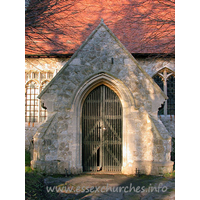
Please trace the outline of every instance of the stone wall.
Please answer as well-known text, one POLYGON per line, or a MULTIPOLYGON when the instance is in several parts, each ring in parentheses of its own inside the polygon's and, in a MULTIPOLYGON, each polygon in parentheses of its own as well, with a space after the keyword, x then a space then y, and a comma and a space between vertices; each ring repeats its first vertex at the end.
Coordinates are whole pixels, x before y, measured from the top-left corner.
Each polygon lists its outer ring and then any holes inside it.
MULTIPOLYGON (((43 81, 48 81, 48 82, 52 79, 45 79, 47 78, 42 79, 37 76, 37 78, 33 77, 32 74, 36 72, 39 73, 39 72, 44 74, 50 72, 53 74, 53 78, 56 75, 63 66, 65 64, 66 64, 69 59, 70 58, 26 58, 25 61, 25 86, 29 81, 34 80, 37 84, 39 89, 41 86, 43 81)), ((38 128, 44 121, 43 122, 25 123, 25 147, 26 149, 30 149, 30 143, 38 128)))
POLYGON ((175 59, 173 58, 156 58, 147 57, 147 58, 143 59, 145 58, 137 58, 137 60, 140 66, 152 77, 160 70, 164 68, 167 68, 173 71, 174 73, 175 71, 175 59))
MULTIPOLYGON (((159 71, 164 68, 167 68, 175 72, 175 59, 173 58, 150 58, 150 57, 145 59, 143 58, 137 58, 137 60, 141 67, 152 77, 159 71)), ((163 115, 159 116, 160 119, 165 126, 168 131, 170 135, 171 136, 175 138, 175 116, 173 115, 169 116, 171 115, 164 116, 166 115, 163 115)))
MULTIPOLYGON (((55 76, 59 71, 67 62, 70 58, 26 58, 25 63, 26 63, 25 68, 25 72, 28 73, 39 71, 46 72, 51 71, 54 75, 55 76)), ((175 71, 174 59, 172 58, 161 58, 157 59, 153 58, 136 58, 139 64, 151 77, 164 67, 167 67, 173 71, 175 71)), ((34 122, 34 127, 32 127, 32 122, 29 127, 27 122, 25 125, 25 146, 28 150, 30 142, 37 129, 41 124, 36 122, 35 124, 34 122)), ((169 132, 171 136, 175 137, 175 121, 174 116, 171 117, 162 115, 160 119, 163 123, 169 132)))
POLYGON ((30 150, 30 145, 33 139, 33 137, 37 131, 39 127, 41 124, 42 123, 35 123, 37 124, 33 123, 29 123, 31 124, 26 123, 25 126, 25 148, 26 150, 30 150))
POLYGON ((160 118, 160 119, 165 126, 168 131, 170 135, 170 136, 175 138, 175 117, 174 115, 172 116, 167 115, 167 116, 162 115, 158 117, 160 118))
POLYGON ((69 59, 70 58, 26 58, 25 61, 25 72, 42 72, 46 72, 50 71, 54 73, 54 75, 58 72, 69 59))

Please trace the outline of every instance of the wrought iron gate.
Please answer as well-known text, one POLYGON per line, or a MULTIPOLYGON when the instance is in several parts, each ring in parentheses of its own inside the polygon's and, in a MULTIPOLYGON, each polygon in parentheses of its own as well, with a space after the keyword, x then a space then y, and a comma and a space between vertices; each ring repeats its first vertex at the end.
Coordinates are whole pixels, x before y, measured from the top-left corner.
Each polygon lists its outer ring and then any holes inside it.
POLYGON ((83 171, 121 171, 122 161, 122 108, 121 103, 116 93, 106 86, 104 85, 100 85, 90 92, 85 101, 83 105, 82 114, 82 141, 83 149, 82 153, 83 163, 83 171))

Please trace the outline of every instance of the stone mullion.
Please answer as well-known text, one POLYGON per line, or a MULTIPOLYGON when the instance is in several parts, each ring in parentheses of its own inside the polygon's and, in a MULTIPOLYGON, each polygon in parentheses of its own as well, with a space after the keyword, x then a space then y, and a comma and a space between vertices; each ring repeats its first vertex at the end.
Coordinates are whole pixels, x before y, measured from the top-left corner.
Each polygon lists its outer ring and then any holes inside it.
POLYGON ((39 70, 38 77, 39 82, 41 85, 41 72, 39 70))
MULTIPOLYGON (((164 91, 164 92, 167 96, 167 73, 166 68, 163 73, 163 79, 164 83, 163 85, 164 89, 163 87, 164 91)), ((164 110, 164 114, 166 117, 167 113, 167 100, 165 100, 164 110)))
MULTIPOLYGON (((41 89, 41 73, 39 70, 38 76, 39 86, 38 91, 40 95, 41 89)), ((40 108, 41 110, 40 106, 41 108, 40 103, 40 99, 38 99, 38 124, 40 121, 40 108)))
MULTIPOLYGON (((38 124, 40 121, 40 114, 41 110, 40 99, 38 99, 38 124)), ((38 90, 38 91, 40 95, 41 89, 41 85, 40 83, 38 90)))

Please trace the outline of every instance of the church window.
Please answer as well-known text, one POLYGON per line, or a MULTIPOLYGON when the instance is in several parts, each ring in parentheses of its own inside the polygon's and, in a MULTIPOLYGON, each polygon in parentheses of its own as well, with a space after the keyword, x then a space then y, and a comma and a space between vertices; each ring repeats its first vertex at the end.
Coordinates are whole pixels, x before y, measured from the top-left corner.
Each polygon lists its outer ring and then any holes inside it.
POLYGON ((53 73, 49 72, 47 74, 47 79, 51 79, 50 80, 53 78, 53 73))
POLYGON ((40 73, 36 72, 33 72, 32 75, 32 79, 38 79, 38 74, 40 73))
MULTIPOLYGON (((163 91, 163 82, 162 77, 160 77, 157 73, 154 77, 154 80, 163 91)), ((164 102, 159 109, 158 112, 159 115, 163 115, 164 113, 164 102)))
POLYGON ((175 77, 172 75, 168 78, 167 83, 167 94, 168 98, 167 103, 167 114, 174 115, 175 115, 175 77))
POLYGON ((31 73, 25 72, 25 82, 28 82, 31 78, 31 73))
POLYGON ((25 92, 25 121, 28 122, 37 122, 38 120, 38 101, 37 97, 39 93, 38 87, 36 83, 37 82, 31 81, 26 85, 25 92))
POLYGON ((153 76, 154 81, 158 84, 158 85, 164 92, 168 97, 168 98, 161 106, 158 111, 158 115, 175 115, 175 76, 174 72, 168 69, 169 68, 165 68, 161 70, 157 73, 157 74, 153 76))
POLYGON ((41 82, 42 81, 46 79, 46 73, 42 72, 40 74, 41 78, 41 82))

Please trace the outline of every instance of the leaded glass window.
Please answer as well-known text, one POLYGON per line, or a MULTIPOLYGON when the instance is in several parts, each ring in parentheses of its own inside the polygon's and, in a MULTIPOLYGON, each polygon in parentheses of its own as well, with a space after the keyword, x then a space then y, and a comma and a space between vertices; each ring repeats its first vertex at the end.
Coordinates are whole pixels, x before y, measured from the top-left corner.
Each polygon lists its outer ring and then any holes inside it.
POLYGON ((36 83, 37 82, 31 81, 26 85, 25 94, 25 121, 28 122, 37 122, 38 120, 38 101, 37 97, 39 93, 38 87, 36 83))
POLYGON ((167 94, 168 98, 167 103, 167 114, 171 115, 175 115, 175 78, 172 74, 167 80, 167 94))
MULTIPOLYGON (((163 81, 161 76, 157 74, 157 75, 154 76, 154 80, 163 91, 163 81)), ((158 112, 159 115, 163 115, 164 113, 164 102, 159 109, 158 112)))
POLYGON ((33 80, 34 79, 38 79, 39 73, 37 72, 33 72, 32 75, 33 80))
POLYGON ((53 77, 53 73, 49 72, 48 71, 47 78, 51 80, 53 77))
POLYGON ((43 72, 40 73, 41 78, 41 82, 42 81, 46 79, 46 71, 45 73, 43 72))

